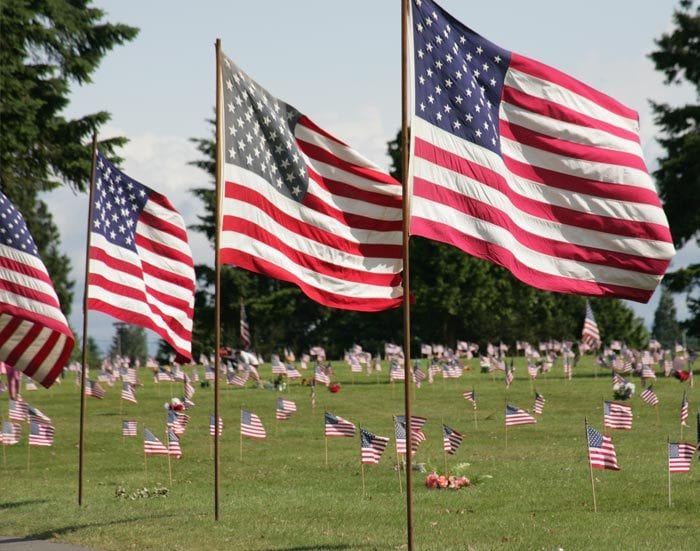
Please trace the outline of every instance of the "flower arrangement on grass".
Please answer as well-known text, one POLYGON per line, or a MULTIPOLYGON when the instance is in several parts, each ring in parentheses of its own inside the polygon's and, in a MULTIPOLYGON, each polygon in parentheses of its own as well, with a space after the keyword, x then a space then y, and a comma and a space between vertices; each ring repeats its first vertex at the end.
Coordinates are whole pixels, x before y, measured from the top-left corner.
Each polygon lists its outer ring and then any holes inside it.
POLYGON ((474 485, 492 477, 489 475, 477 475, 470 478, 464 475, 467 469, 471 465, 468 463, 460 463, 453 467, 452 474, 439 474, 435 469, 431 469, 425 480, 425 486, 429 489, 460 489, 474 485))
POLYGON ((624 381, 613 384, 613 395, 616 400, 626 400, 630 398, 634 395, 635 389, 635 385, 628 381, 624 381))

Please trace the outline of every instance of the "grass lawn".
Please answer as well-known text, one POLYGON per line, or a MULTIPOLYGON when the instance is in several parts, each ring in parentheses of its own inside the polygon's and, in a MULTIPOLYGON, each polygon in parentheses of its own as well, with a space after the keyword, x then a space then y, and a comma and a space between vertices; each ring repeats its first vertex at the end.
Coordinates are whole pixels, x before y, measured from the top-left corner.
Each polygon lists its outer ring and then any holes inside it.
MULTIPOLYGON (((143 426, 165 440, 165 401, 181 394, 181 384, 155 383, 145 369, 139 374, 144 386, 137 389, 138 405, 120 400, 120 384, 108 389, 104 401, 87 397, 83 508, 77 506, 79 413, 79 391, 71 375, 51 389, 24 393, 24 399, 52 418, 57 431, 53 448, 28 447, 26 423, 20 444, 2 447, 3 476, 0 480, 0 535, 41 537, 106 550, 138 549, 199 550, 401 549, 406 547, 406 499, 396 472, 392 415, 403 414, 403 386, 388 384, 388 368, 378 375, 351 374, 348 366, 336 362, 334 380, 343 386, 337 395, 318 387, 315 410, 311 408, 310 389, 294 381, 286 391, 221 386, 220 404, 224 427, 221 443, 220 521, 214 521, 212 442, 207 428, 213 407, 213 388, 197 388, 189 426, 180 439, 184 458, 171 461, 171 484, 167 457, 143 457, 143 426), (323 415, 325 409, 392 440, 379 464, 364 467, 365 493, 363 497, 359 438, 323 438, 323 415), (241 406, 259 415, 268 432, 265 440, 244 439, 240 458, 239 418, 241 406), (298 410, 289 421, 275 421, 276 396, 296 401, 298 410), (124 439, 121 435, 122 418, 138 420, 138 436, 124 439), (168 488, 167 497, 136 497, 138 489, 168 488), (116 496, 121 491, 135 499, 116 496)), ((506 396, 502 375, 481 374, 475 361, 461 379, 437 379, 414 392, 413 414, 429 418, 424 431, 428 438, 420 447, 414 461, 444 472, 441 425, 443 421, 466 436, 456 455, 447 458, 448 470, 460 470, 479 483, 460 490, 426 490, 423 473, 415 473, 413 495, 415 548, 423 550, 558 549, 698 549, 700 530, 700 462, 694 460, 690 474, 672 474, 672 507, 668 504, 667 439, 680 440, 680 408, 683 391, 687 389, 691 415, 683 440, 696 443, 695 413, 700 403, 700 388, 661 378, 654 386, 660 402, 658 412, 640 400, 641 380, 632 399, 634 426, 631 431, 603 429, 602 401, 612 398, 610 375, 599 370, 595 377, 591 358, 585 358, 570 382, 563 377, 561 363, 534 384, 547 401, 536 425, 509 427, 506 447, 504 416, 506 396), (594 470, 598 512, 594 514, 584 426, 585 416, 596 429, 612 435, 621 472, 594 470), (475 387, 478 403, 476 427, 471 403, 464 400, 461 393, 475 387)), ((507 401, 530 411, 535 397, 521 358, 507 401)), ((7 420, 7 394, 0 396, 0 413, 7 420)), ((263 379, 271 377, 269 365, 260 369, 263 379)))

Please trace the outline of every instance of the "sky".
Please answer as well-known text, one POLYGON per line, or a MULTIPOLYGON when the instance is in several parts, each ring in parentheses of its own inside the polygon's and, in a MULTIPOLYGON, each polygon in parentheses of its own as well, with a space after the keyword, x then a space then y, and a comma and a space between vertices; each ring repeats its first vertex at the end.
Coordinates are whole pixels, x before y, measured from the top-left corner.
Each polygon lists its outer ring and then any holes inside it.
MULTIPOLYGON (((223 51, 271 93, 295 107, 383 168, 390 166, 385 144, 395 136, 401 124, 401 37, 400 0, 308 0, 204 1, 167 0, 95 0, 92 5, 106 11, 105 21, 139 27, 140 33, 133 41, 108 52, 89 84, 73 87, 65 117, 78 117, 104 109, 113 117, 98 137, 126 136, 130 142, 118 152, 124 159, 122 167, 129 176, 169 197, 188 225, 196 223, 202 208, 189 189, 209 185, 208 175, 188 163, 200 157, 190 139, 212 136, 215 96, 215 40, 221 38, 223 51)), ((667 86, 646 55, 654 49, 654 40, 672 29, 672 13, 678 2, 669 0, 590 0, 583 2, 501 0, 497 3, 442 0, 441 5, 459 20, 498 45, 553 66, 610 95, 639 112, 643 150, 650 170, 656 168, 656 158, 664 154, 654 139, 657 135, 648 99, 675 104, 696 100, 690 87, 667 86)), ((70 322, 75 329, 81 328, 88 198, 64 189, 46 195, 62 237, 62 248, 72 261, 75 295, 70 322)), ((89 312, 89 333, 104 351, 111 343, 114 319, 96 312, 89 312)), ((213 249, 201 234, 189 232, 195 263, 213 264, 213 249)), ((693 243, 676 254, 671 270, 700 259, 700 249, 693 243)), ((648 304, 628 303, 650 328, 659 292, 648 304)), ((682 296, 676 300, 679 320, 688 315, 682 296)), ((158 338, 149 332, 149 348, 154 351, 158 338)))

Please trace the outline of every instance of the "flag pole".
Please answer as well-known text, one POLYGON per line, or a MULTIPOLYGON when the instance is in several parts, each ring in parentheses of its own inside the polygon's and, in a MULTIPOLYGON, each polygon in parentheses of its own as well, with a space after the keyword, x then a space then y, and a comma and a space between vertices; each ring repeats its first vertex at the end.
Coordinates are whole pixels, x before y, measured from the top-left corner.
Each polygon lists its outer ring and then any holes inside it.
POLYGON ((413 520, 411 452, 412 448, 411 411, 411 401, 409 379, 410 362, 411 358, 410 349, 410 291, 409 246, 410 202, 409 183, 409 109, 408 86, 408 11, 409 7, 408 0, 401 0, 401 33, 402 45, 401 49, 402 107, 402 129, 401 133, 402 159, 402 194, 403 198, 402 207, 403 233, 402 245, 403 249, 403 299, 404 351, 404 393, 406 428, 406 478, 407 550, 413 551, 413 520))
POLYGON ((168 453, 167 455, 168 459, 169 479, 169 483, 171 487, 172 485, 172 473, 171 462, 170 441, 170 437, 168 433, 168 430, 166 428, 166 440, 168 449, 168 453))
MULTIPOLYGON (((220 457, 218 424, 219 414, 219 381, 221 334, 220 327, 221 309, 220 287, 221 283, 220 248, 221 220, 221 207, 223 191, 222 179, 223 161, 221 152, 222 144, 222 80, 221 57, 221 39, 217 39, 215 44, 216 58, 216 200, 215 265, 215 351, 214 368, 215 372, 214 383, 214 416, 215 420, 214 441, 214 517, 217 522, 220 518, 219 511, 219 482, 220 468, 219 461, 220 457)), ((241 456, 242 454, 242 442, 241 444, 241 456)))
POLYGON ((94 130, 92 140, 92 152, 88 209, 84 281, 83 314, 82 354, 81 365, 80 404, 79 427, 79 446, 78 489, 78 505, 82 507, 83 501, 84 443, 85 403, 86 370, 88 347, 87 339, 88 329, 88 289, 90 248, 92 221, 94 210, 94 196, 97 148, 97 132, 94 130))
POLYGON ((584 421, 584 429, 586 436, 587 453, 589 458, 589 466, 590 476, 592 487, 593 502, 594 508, 594 513, 597 513, 597 507, 595 487, 595 481, 593 473, 593 468, 590 459, 590 447, 588 444, 587 418, 585 416, 584 421))
POLYGON ((365 481, 364 464, 362 461, 362 456, 361 458, 361 469, 362 489, 362 494, 363 500, 365 497, 365 481))
POLYGON ((670 439, 667 435, 667 460, 668 482, 668 502, 669 508, 672 507, 671 486, 671 472, 669 467, 668 464, 669 448, 670 444, 670 439))

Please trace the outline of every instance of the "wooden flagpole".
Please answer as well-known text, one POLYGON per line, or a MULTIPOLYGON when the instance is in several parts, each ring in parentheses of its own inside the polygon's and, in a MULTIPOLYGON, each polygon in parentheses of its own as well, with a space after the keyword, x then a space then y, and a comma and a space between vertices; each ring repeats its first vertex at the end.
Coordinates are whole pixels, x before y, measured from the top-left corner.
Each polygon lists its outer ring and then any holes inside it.
POLYGON ((324 433, 325 452, 325 467, 328 467, 328 438, 324 433))
MULTIPOLYGON (((243 456, 243 440, 242 427, 242 423, 239 422, 239 460, 241 460, 242 462, 243 456)), ((242 412, 242 407, 241 409, 241 414, 242 412)))
POLYGON ((144 468, 146 484, 147 484, 148 477, 147 464, 147 455, 144 446, 144 468))
POLYGON ((592 487, 592 492, 594 509, 594 513, 597 513, 597 505, 595 487, 595 481, 593 473, 593 468, 590 459, 590 451, 588 443, 587 418, 584 418, 584 430, 586 439, 587 453, 589 465, 590 476, 592 487))
POLYGON ((654 407, 656 414, 657 421, 657 425, 660 425, 660 417, 658 403, 654 405, 654 407))
POLYGON ((168 453, 167 452, 168 461, 169 479, 169 483, 172 487, 172 474, 171 461, 170 444, 170 440, 167 428, 166 430, 166 438, 168 453))
POLYGON ((97 132, 94 131, 92 141, 92 153, 88 207, 87 232, 86 240, 84 282, 83 311, 83 324, 81 370, 80 399, 79 434, 78 499, 78 505, 82 507, 83 501, 84 443, 85 407, 86 403, 85 397, 86 375, 88 348, 88 291, 90 247, 92 222, 94 211, 94 198, 96 163, 97 147, 97 132))
POLYGON ((402 240, 403 252, 403 317, 404 339, 404 393, 406 428, 406 477, 407 551, 413 551, 413 514, 412 491, 412 461, 411 454, 412 446, 410 376, 410 362, 411 358, 410 339, 410 273, 409 250, 410 203, 409 160, 409 89, 408 85, 409 71, 408 65, 409 7, 408 0, 401 0, 401 33, 402 45, 401 50, 402 124, 401 138, 402 142, 402 192, 403 200, 402 204, 403 236, 402 240))
MULTIPOLYGON (((220 447, 218 426, 219 414, 219 380, 221 337, 220 325, 221 315, 221 275, 220 252, 220 239, 222 220, 222 214, 221 210, 223 190, 223 161, 222 156, 223 138, 222 133, 223 125, 222 116, 223 102, 222 93, 221 40, 217 39, 215 44, 216 58, 216 200, 215 265, 215 354, 214 369, 215 373, 214 380, 214 417, 215 421, 214 440, 214 516, 216 521, 220 519, 219 509, 220 447)), ((242 440, 241 442, 241 459, 242 457, 242 440)))
POLYGON ((27 472, 29 472, 30 468, 30 454, 31 446, 29 442, 29 437, 28 435, 27 444, 27 472))
POLYGON ((447 474, 447 451, 445 450, 444 441, 444 436, 445 438, 444 431, 444 417, 441 417, 441 422, 443 434, 443 446, 444 466, 444 470, 446 476, 447 474))
POLYGON ((508 432, 507 413, 507 409, 508 401, 506 397, 506 410, 505 416, 506 414, 505 421, 505 447, 507 450, 508 446, 508 432))
POLYGON ((365 497, 365 481, 364 464, 362 461, 362 457, 361 459, 361 469, 362 489, 362 494, 363 500, 365 497))
POLYGON ((669 449, 670 439, 667 435, 667 450, 666 448, 667 460, 668 482, 668 502, 669 508, 672 507, 671 484, 671 471, 668 465, 668 459, 669 449))

